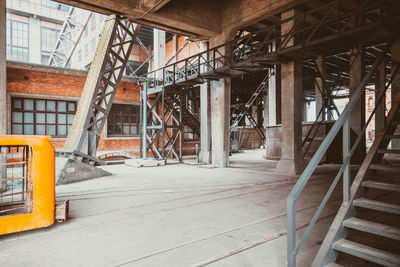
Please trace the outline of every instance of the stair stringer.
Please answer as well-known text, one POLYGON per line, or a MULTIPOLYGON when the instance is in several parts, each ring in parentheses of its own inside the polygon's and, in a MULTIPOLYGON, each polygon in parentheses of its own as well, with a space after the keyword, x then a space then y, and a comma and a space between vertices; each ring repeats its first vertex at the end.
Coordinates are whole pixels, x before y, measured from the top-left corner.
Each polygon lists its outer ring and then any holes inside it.
POLYGON ((381 160, 383 155, 376 154, 383 144, 384 148, 389 144, 390 140, 385 139, 385 135, 389 134, 393 134, 396 128, 390 123, 396 117, 400 101, 400 93, 398 93, 386 118, 386 126, 384 130, 376 136, 376 138, 364 160, 350 188, 350 199, 348 203, 343 203, 334 219, 328 232, 324 239, 312 264, 312 267, 316 267, 325 266, 330 263, 335 261, 337 257, 337 253, 333 248, 333 243, 338 240, 347 236, 347 233, 343 224, 344 220, 355 216, 356 212, 352 202, 364 194, 362 184, 362 183, 366 178, 374 172, 368 168, 371 164, 381 160))

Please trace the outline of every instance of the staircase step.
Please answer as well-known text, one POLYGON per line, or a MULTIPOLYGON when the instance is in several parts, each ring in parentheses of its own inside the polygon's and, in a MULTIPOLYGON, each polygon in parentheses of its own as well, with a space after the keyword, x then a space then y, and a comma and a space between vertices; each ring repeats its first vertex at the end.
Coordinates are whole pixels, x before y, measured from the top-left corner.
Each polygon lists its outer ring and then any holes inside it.
POLYGON ((388 165, 382 164, 371 164, 370 167, 370 169, 381 171, 396 172, 400 171, 400 168, 388 165))
POLYGON ((344 221, 343 224, 346 227, 377 235, 396 240, 400 240, 400 228, 378 223, 353 217, 344 221))
POLYGON ((353 201, 353 205, 357 207, 359 207, 371 209, 384 212, 400 215, 400 206, 398 205, 383 202, 369 199, 365 198, 360 198, 353 201))
POLYGON ((383 154, 400 154, 400 150, 398 149, 380 149, 379 148, 378 153, 383 154))
POLYGON ((381 250, 351 241, 345 239, 341 239, 333 243, 333 248, 338 251, 340 251, 375 263, 390 267, 396 267, 400 266, 400 256, 381 250))
POLYGON ((362 182, 362 186, 372 188, 387 190, 391 191, 395 191, 400 192, 400 185, 396 184, 380 182, 378 181, 369 180, 362 182))

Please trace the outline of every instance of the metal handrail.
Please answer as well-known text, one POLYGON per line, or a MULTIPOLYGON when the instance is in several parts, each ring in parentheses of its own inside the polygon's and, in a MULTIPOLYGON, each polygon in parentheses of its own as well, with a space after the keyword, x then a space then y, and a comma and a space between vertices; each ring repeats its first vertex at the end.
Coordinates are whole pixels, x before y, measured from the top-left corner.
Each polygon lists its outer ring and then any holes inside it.
MULTIPOLYGON (((236 39, 217 46, 189 57, 155 70, 148 73, 147 77, 155 77, 157 73, 161 73, 167 70, 175 72, 179 70, 179 77, 184 80, 200 77, 207 72, 212 71, 216 71, 221 67, 232 66, 237 63, 248 60, 254 60, 258 57, 274 53, 295 47, 303 49, 307 46, 318 44, 318 33, 325 29, 329 30, 335 37, 343 37, 351 24, 350 22, 354 16, 361 14, 365 14, 379 7, 380 2, 369 0, 365 0, 359 9, 346 12, 342 7, 341 1, 333 0, 313 9, 295 15, 258 31, 247 34, 236 39), (315 12, 323 10, 329 8, 329 12, 325 16, 318 24, 310 24, 305 23, 307 18, 314 15, 315 12), (294 22, 294 25, 289 32, 282 34, 279 29, 284 23, 294 22), (207 68, 199 69, 195 72, 189 73, 188 71, 193 69, 183 68, 189 63, 194 66, 196 61, 198 66, 207 66, 207 68), (273 51, 268 48, 266 52, 264 47, 268 47, 273 43, 282 43, 273 51), (297 45, 290 44, 289 40, 297 36, 301 37, 297 45), (335 16, 330 17, 329 14, 333 14, 334 11, 335 16), (202 58, 205 62, 200 62, 202 58)), ((376 23, 381 18, 363 23, 365 24, 376 23)), ((179 80, 175 78, 174 82, 170 86, 179 80)), ((325 37, 320 39, 326 39, 326 35, 325 37)))
MULTIPOLYGON (((350 140, 350 117, 351 111, 360 99, 368 82, 389 50, 392 43, 398 32, 397 30, 392 41, 387 44, 375 61, 372 67, 364 77, 349 101, 342 113, 334 124, 329 132, 305 169, 292 189, 287 199, 287 226, 288 230, 287 239, 287 256, 288 266, 292 267, 296 266, 296 256, 307 238, 331 195, 338 182, 343 174, 343 202, 348 204, 349 198, 349 170, 351 156, 352 156, 365 134, 365 131, 376 112, 378 105, 384 98, 386 91, 393 80, 394 74, 379 96, 375 108, 362 129, 361 132, 351 148, 344 152, 343 163, 340 169, 322 201, 319 206, 306 230, 300 239, 299 243, 296 246, 296 201, 306 185, 313 173, 342 127, 343 127, 344 141, 350 140)), ((395 73, 397 73, 399 66, 397 66, 395 73)))

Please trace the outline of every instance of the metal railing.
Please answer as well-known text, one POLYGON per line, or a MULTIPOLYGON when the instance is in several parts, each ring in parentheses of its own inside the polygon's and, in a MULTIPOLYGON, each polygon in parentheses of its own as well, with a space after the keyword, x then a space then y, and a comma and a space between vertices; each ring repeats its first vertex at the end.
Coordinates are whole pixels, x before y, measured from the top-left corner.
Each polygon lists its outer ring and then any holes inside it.
POLYGON ((0 216, 7 216, 12 214, 27 213, 32 212, 33 188, 33 183, 31 174, 31 166, 32 150, 30 146, 0 146, 1 156, 2 154, 0 165, 0 216))
MULTIPOLYGON (((259 64, 278 64, 277 60, 285 61, 285 57, 279 57, 287 53, 302 54, 306 48, 316 47, 324 43, 338 39, 353 34, 357 30, 372 29, 374 25, 380 25, 383 20, 392 21, 398 21, 398 16, 389 14, 396 8, 390 9, 390 2, 366 0, 355 10, 348 10, 343 3, 345 1, 332 0, 317 7, 300 13, 258 31, 246 34, 241 32, 231 41, 207 50, 148 73, 148 77, 156 78, 165 86, 169 86, 200 78, 207 78, 207 75, 220 74, 229 70, 222 69, 237 70, 259 64), (290 29, 285 33, 280 32, 283 25, 290 29), (321 19, 320 13, 325 14, 321 19), (378 12, 383 9, 386 12, 378 12)), ((290 57, 286 58, 288 62, 290 57)))
POLYGON ((376 112, 378 107, 385 97, 387 91, 399 69, 399 65, 397 65, 389 81, 381 92, 379 92, 379 96, 376 100, 376 104, 374 109, 352 145, 350 141, 350 115, 352 110, 363 95, 366 86, 389 50, 391 44, 398 33, 398 29, 393 35, 393 39, 387 44, 364 77, 352 96, 342 113, 334 124, 329 132, 305 169, 292 189, 287 199, 287 226, 288 230, 287 239, 287 260, 290 267, 296 266, 296 257, 322 212, 338 182, 343 176, 343 203, 348 204, 350 197, 350 159, 363 139, 368 126, 376 112), (340 168, 326 194, 317 209, 304 233, 297 244, 296 237, 296 201, 328 149, 339 132, 343 127, 343 163, 340 168))

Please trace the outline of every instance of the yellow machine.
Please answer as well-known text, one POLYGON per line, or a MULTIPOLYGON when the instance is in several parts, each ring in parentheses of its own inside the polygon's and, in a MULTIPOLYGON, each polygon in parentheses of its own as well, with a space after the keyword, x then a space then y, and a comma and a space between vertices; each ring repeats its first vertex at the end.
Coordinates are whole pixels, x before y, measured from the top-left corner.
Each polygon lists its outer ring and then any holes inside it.
POLYGON ((0 136, 0 150, 1 154, 0 161, 0 235, 49 226, 53 224, 55 220, 55 153, 54 149, 50 143, 50 137, 36 136, 0 136))

